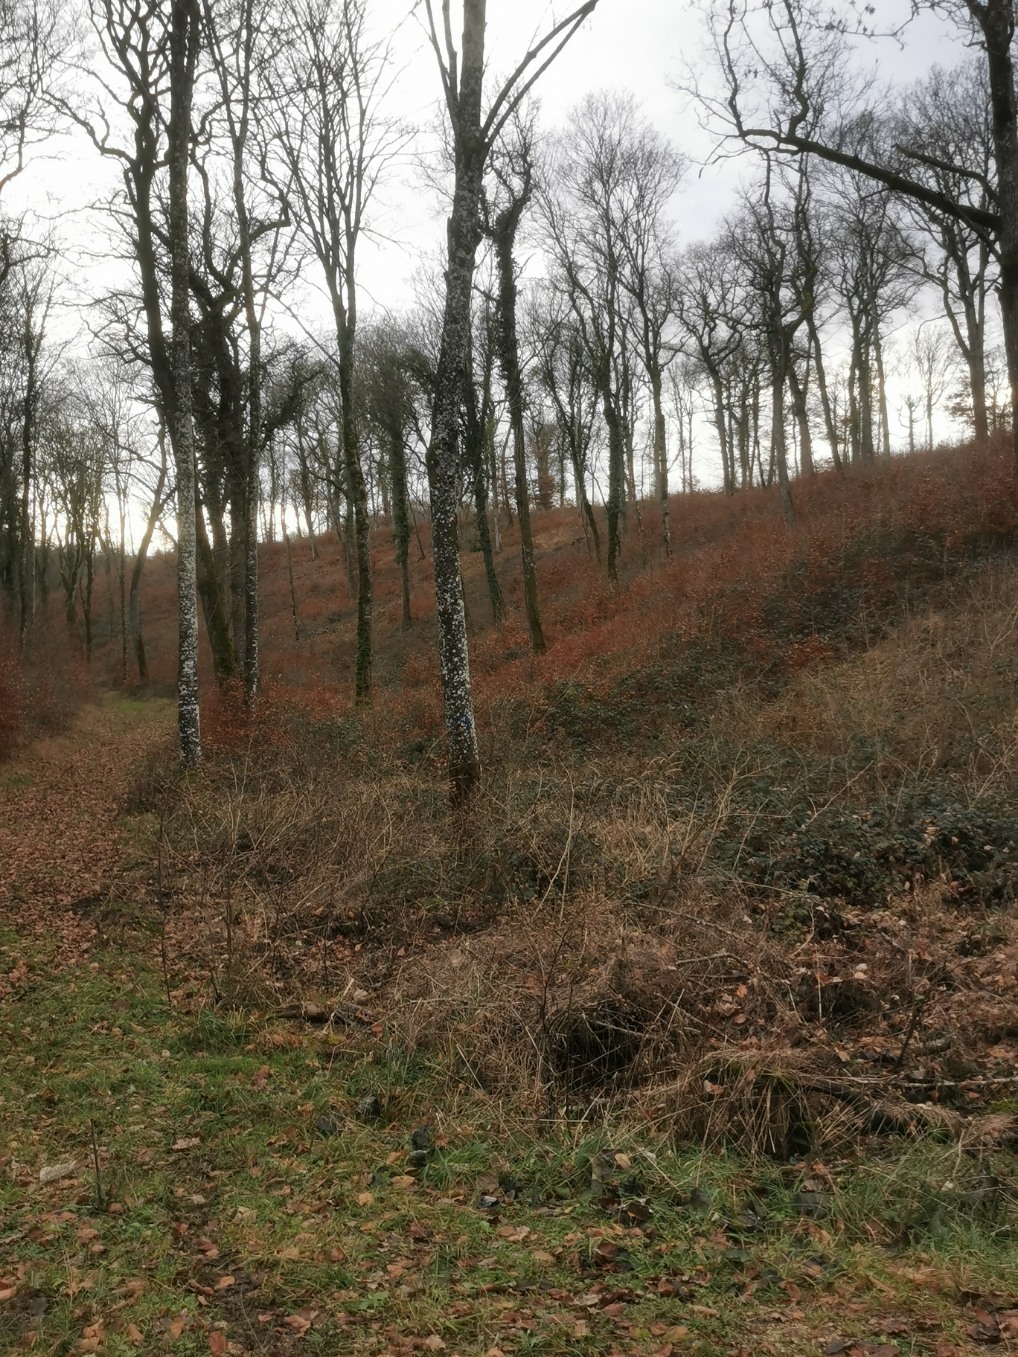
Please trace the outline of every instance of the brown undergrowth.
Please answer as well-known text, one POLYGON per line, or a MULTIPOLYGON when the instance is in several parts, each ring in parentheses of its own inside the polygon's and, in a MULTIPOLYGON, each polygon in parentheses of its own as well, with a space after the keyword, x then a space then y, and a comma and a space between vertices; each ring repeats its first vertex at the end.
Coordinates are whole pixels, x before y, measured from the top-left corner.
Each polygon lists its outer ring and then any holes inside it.
MULTIPOLYGON (((526 712, 504 705, 505 737, 472 814, 454 818, 446 807, 438 747, 382 735, 382 717, 279 699, 256 731, 223 724, 228 749, 180 787, 165 824, 170 859, 163 898, 172 965, 204 977, 209 995, 264 1008, 301 1004, 371 1042, 426 1057, 448 1080, 553 1119, 622 1111, 688 1141, 727 1142, 782 1157, 831 1151, 865 1135, 938 1132, 977 1148, 1018 1142, 1018 922, 1015 911, 1018 860, 1015 565, 1003 556, 941 584, 935 610, 907 616, 863 650, 797 671, 769 695, 731 669, 719 671, 716 689, 651 724, 626 752, 591 750, 595 706, 563 715, 559 691, 532 692, 526 712)), ((618 699, 614 719, 641 722, 643 675, 634 673, 630 711, 618 699)))
MULTIPOLYGON (((877 1127, 901 1131, 939 1118, 926 1105, 993 1117, 1002 1137, 1018 1104, 1015 898, 1018 891, 1018 612, 1010 465, 1003 446, 918 457, 797 485, 797 526, 786 527, 773 492, 688 496, 674 506, 675 557, 660 558, 651 511, 626 540, 622 588, 607 590, 567 509, 536 518, 550 652, 535 661, 517 619, 498 630, 488 623, 478 554, 463 552, 485 783, 468 816, 448 812, 424 525, 415 575, 415 631, 396 627, 397 575, 381 529, 375 539, 379 628, 374 708, 354 708, 344 682, 353 617, 338 543, 295 544, 293 595, 283 546, 269 543, 263 557, 266 686, 253 719, 233 692, 205 692, 206 767, 179 780, 160 755, 122 804, 147 844, 121 891, 157 930, 160 966, 202 998, 269 1008, 304 1002, 398 1048, 428 1053, 458 1080, 552 1116, 625 1105, 689 1138, 731 1139, 780 1154, 877 1127)), ((171 560, 152 561, 146 609, 156 683, 168 672, 171 560)), ((511 533, 500 566, 511 602, 520 592, 511 533)))

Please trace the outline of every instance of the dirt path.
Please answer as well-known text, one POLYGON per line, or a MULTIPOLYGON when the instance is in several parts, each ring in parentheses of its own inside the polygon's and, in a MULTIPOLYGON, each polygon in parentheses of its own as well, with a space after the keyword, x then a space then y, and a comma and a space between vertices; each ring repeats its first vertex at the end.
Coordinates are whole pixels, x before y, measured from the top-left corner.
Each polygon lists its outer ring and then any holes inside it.
MULTIPOLYGON (((122 868, 125 847, 118 822, 138 768, 161 749, 168 760, 173 758, 172 706, 164 701, 137 701, 108 696, 100 705, 85 706, 69 732, 36 742, 11 762, 0 766, 0 931, 20 937, 55 967, 81 958, 90 948, 95 932, 87 907, 108 897, 122 868)), ((0 974, 0 991, 24 978, 23 974, 0 974)))

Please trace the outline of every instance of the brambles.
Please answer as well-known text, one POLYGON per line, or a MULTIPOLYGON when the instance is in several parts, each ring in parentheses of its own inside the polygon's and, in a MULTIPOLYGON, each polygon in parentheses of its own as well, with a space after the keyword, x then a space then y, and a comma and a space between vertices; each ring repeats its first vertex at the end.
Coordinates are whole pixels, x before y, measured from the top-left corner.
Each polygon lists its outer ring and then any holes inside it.
POLYGON ((793 815, 780 820, 770 814, 765 829, 750 811, 728 826, 722 857, 744 883, 870 908, 883 907, 892 897, 931 881, 942 881, 960 906, 1001 907, 1018 900, 1018 824, 1013 807, 961 804, 938 790, 856 812, 838 808, 798 824, 793 815))

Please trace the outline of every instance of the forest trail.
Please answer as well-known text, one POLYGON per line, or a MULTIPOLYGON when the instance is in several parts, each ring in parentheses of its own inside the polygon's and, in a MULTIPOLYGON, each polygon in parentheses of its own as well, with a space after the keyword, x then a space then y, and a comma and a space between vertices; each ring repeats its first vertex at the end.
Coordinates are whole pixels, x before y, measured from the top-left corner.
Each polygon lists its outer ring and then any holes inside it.
MULTIPOLYGON (((125 801, 141 766, 160 752, 173 759, 173 705, 164 700, 135 700, 109 695, 99 703, 83 706, 68 731, 35 741, 0 769, 0 929, 38 947, 51 969, 80 961, 90 949, 95 933, 91 907, 110 896, 123 868, 126 848, 121 820, 125 801)), ((0 975, 0 994, 22 978, 16 966, 13 974, 0 975)))

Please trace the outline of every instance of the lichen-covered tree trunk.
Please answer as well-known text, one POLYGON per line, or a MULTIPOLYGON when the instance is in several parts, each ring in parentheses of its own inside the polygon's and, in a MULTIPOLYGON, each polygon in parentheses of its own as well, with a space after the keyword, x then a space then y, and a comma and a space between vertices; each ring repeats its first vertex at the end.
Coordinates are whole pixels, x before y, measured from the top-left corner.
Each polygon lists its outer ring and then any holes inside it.
POLYGON ((176 475, 178 540, 177 549, 178 619, 178 727, 180 756, 184 766, 197 766, 201 758, 198 676, 198 626, 196 572, 195 463, 192 401, 189 297, 188 213, 187 190, 193 84, 198 41, 198 16, 195 0, 173 0, 171 35, 169 149, 169 226, 171 261, 171 307, 174 403, 170 428, 176 475))
MULTIPOLYGON (((458 166, 456 190, 448 228, 447 285, 431 438, 427 459, 432 523, 439 659, 448 750, 449 772, 453 802, 460 805, 470 800, 480 781, 480 759, 472 699, 467 636, 458 545, 456 516, 459 496, 461 391, 466 372, 471 320, 471 293, 477 246, 480 240, 479 213, 482 161, 458 166)), ((480 4, 482 37, 484 4, 480 4)), ((464 77, 469 54, 464 52, 464 77)))

